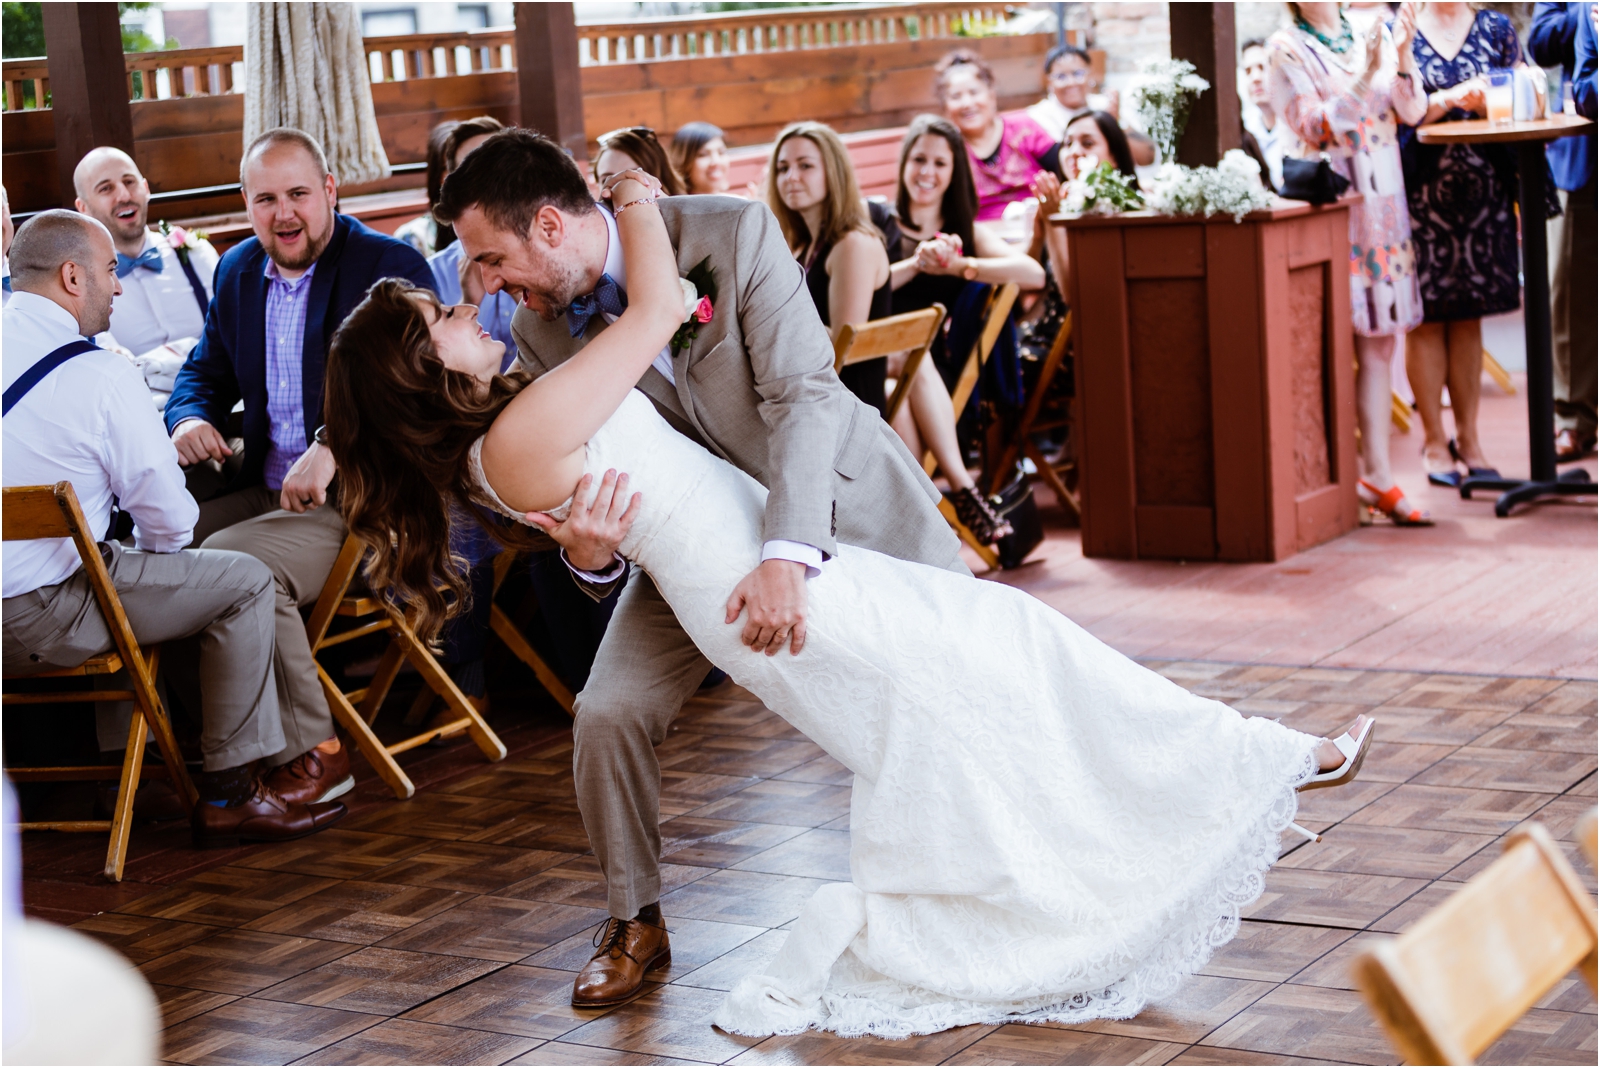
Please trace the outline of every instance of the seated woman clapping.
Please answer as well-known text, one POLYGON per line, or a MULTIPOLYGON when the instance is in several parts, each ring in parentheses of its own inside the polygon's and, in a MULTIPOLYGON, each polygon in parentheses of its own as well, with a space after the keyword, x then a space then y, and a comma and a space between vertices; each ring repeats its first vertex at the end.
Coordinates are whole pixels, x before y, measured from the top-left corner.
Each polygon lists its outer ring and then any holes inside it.
MULTIPOLYGON (((923 309, 937 302, 953 310, 963 288, 970 282, 1002 284, 1012 282, 1031 290, 1045 285, 1044 268, 1024 252, 1009 245, 983 223, 974 222, 978 201, 960 129, 945 118, 924 114, 910 124, 901 148, 896 203, 898 226, 890 229, 892 311, 896 314, 923 309)), ((1009 532, 1009 526, 992 511, 966 468, 956 435, 956 415, 939 367, 951 365, 942 331, 926 360, 919 365, 905 404, 892 423, 915 457, 931 450, 950 488, 950 497, 963 523, 981 540, 991 543, 1009 532)), ((888 376, 899 377, 904 365, 904 356, 889 359, 888 376)))

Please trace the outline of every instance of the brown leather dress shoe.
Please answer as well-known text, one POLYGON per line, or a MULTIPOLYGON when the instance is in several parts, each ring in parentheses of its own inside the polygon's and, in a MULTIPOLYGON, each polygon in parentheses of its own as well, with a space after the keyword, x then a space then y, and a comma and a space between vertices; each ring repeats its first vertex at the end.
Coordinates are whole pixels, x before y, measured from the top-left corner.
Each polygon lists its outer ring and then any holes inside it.
POLYGON ((576 977, 571 1003, 575 1008, 603 1008, 618 1005, 637 995, 648 972, 671 964, 671 955, 667 928, 640 919, 620 920, 611 918, 602 929, 597 951, 576 977))
POLYGON ((274 769, 265 776, 266 783, 288 803, 311 804, 333 800, 354 789, 355 781, 350 770, 349 746, 342 745, 337 752, 330 754, 323 753, 314 747, 295 759, 274 769))
POLYGON ((330 825, 344 816, 347 810, 343 803, 290 804, 263 782, 258 782, 254 794, 246 801, 237 805, 219 806, 204 802, 196 804, 191 821, 194 844, 198 849, 235 846, 244 841, 284 841, 309 835, 330 825))

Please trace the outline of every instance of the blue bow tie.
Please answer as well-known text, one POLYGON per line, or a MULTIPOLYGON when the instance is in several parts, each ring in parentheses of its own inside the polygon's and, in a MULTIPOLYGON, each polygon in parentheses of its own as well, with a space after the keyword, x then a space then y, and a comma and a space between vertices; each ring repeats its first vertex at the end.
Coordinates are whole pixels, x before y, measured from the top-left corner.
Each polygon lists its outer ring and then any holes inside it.
POLYGON ((627 308, 627 295, 609 274, 603 273, 592 294, 576 298, 566 310, 570 334, 575 338, 582 335, 590 321, 597 312, 620 317, 627 308))
POLYGON ((157 248, 153 247, 145 250, 138 257, 129 257, 119 252, 116 255, 117 262, 116 273, 119 278, 125 277, 137 268, 142 267, 160 274, 164 268, 164 263, 161 251, 157 248))

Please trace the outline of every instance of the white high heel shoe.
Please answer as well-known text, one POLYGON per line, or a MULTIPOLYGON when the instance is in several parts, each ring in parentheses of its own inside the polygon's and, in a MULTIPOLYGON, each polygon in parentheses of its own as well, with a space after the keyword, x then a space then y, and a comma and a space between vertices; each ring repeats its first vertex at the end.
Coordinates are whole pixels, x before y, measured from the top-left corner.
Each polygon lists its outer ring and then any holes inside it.
MULTIPOLYGON (((1299 788, 1302 790, 1338 786, 1353 780, 1358 773, 1370 746, 1376 721, 1369 716, 1353 738, 1348 731, 1331 741, 1346 759, 1339 766, 1314 776, 1299 788)), ((1292 822, 1287 827, 1313 842, 1320 842, 1323 836, 1292 822)))
POLYGON ((1330 740, 1345 758, 1344 762, 1334 768, 1315 775, 1298 789, 1305 790, 1332 787, 1342 785, 1354 779, 1359 771, 1370 747, 1376 722, 1375 718, 1367 717, 1366 721, 1359 729, 1355 737, 1348 732, 1330 740))

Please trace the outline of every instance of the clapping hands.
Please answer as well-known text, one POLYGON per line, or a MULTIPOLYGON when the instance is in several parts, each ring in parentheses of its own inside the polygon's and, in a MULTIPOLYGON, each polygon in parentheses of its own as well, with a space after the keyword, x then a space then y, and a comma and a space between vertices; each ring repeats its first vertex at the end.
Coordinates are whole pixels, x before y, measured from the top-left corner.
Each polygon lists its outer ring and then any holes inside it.
POLYGON ((957 260, 963 253, 963 243, 958 235, 939 233, 918 244, 916 252, 916 265, 919 272, 930 274, 952 274, 958 271, 957 260))

